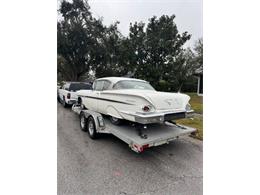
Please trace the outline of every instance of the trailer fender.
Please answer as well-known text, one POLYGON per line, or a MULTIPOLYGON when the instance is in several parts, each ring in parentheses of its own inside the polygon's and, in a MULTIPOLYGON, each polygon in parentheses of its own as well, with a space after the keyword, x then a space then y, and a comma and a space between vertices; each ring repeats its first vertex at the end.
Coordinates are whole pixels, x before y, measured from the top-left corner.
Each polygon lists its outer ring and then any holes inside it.
POLYGON ((82 112, 85 116, 88 121, 88 119, 91 115, 92 116, 94 120, 96 127, 96 131, 99 132, 103 132, 105 128, 105 123, 102 115, 101 114, 94 111, 88 110, 82 110, 80 113, 81 116, 82 112))

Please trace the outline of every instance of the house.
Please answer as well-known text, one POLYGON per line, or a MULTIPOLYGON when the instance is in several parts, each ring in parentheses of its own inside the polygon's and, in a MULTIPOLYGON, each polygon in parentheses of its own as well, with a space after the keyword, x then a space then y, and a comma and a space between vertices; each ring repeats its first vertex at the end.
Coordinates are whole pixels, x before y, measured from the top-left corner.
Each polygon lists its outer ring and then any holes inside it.
POLYGON ((203 96, 203 67, 200 68, 196 70, 194 75, 198 78, 197 90, 197 94, 200 96, 203 96))

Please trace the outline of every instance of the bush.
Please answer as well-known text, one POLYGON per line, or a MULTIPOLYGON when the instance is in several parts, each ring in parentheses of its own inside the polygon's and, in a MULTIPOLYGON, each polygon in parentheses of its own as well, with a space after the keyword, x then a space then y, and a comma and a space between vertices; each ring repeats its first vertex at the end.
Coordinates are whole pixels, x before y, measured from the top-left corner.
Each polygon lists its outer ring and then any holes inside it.
POLYGON ((184 82, 181 90, 183 92, 197 92, 197 85, 198 81, 197 77, 194 76, 188 79, 188 80, 184 82))

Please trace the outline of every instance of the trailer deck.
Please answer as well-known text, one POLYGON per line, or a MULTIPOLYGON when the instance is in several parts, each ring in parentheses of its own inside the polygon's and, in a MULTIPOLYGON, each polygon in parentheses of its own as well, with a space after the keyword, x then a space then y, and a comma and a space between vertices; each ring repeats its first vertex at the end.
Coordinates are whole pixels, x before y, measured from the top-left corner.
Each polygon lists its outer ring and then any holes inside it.
POLYGON ((97 133, 110 133, 117 137, 129 145, 130 148, 136 152, 142 152, 146 148, 153 147, 151 146, 156 146, 168 143, 173 140, 177 139, 180 135, 189 134, 192 132, 196 131, 196 129, 191 127, 183 126, 167 122, 160 124, 153 124, 147 125, 147 128, 142 129, 142 134, 146 135, 145 138, 142 137, 134 126, 127 123, 119 126, 114 125, 105 117, 104 117, 99 113, 84 109, 82 109, 78 106, 74 105, 71 109, 78 114, 84 112, 87 117, 92 116, 95 121, 96 129, 97 133))

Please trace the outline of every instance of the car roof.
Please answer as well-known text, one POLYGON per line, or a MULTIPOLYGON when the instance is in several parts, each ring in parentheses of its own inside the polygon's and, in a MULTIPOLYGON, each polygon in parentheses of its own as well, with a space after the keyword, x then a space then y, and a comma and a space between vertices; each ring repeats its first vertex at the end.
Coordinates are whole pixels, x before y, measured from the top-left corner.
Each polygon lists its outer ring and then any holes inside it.
POLYGON ((65 84, 91 84, 88 82, 82 82, 70 81, 66 81, 65 84))
POLYGON ((131 80, 136 81, 147 82, 147 81, 139 79, 132 78, 122 77, 102 77, 104 78, 95 79, 98 80, 108 80, 112 82, 112 83, 116 83, 116 82, 124 80, 131 80))
POLYGON ((72 84, 89 84, 91 83, 85 82, 69 82, 72 84))

